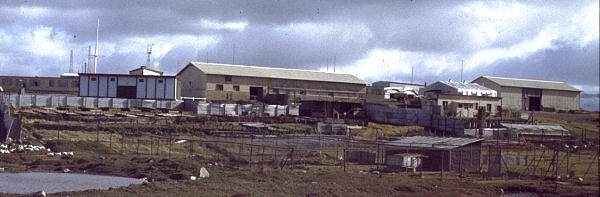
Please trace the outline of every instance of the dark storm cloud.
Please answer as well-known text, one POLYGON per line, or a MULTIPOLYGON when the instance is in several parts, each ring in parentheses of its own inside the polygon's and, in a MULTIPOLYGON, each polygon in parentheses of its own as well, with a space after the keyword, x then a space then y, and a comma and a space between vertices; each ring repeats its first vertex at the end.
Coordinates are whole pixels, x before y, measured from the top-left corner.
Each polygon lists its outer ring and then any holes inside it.
POLYGON ((416 68, 415 81, 427 81, 457 79, 461 60, 484 62, 466 66, 464 79, 470 79, 479 75, 499 75, 565 81, 578 85, 598 87, 598 35, 589 34, 587 23, 571 25, 589 19, 587 15, 575 18, 596 1, 515 2, 499 1, 306 1, 187 1, 91 1, 4 1, 0 3, 0 73, 25 74, 32 70, 41 75, 56 75, 64 71, 68 62, 68 50, 76 49, 76 64, 80 64, 85 58, 87 47, 94 44, 96 19, 101 18, 100 40, 101 44, 100 70, 104 72, 124 72, 145 62, 145 51, 148 44, 155 43, 153 63, 172 75, 187 62, 193 60, 232 63, 235 53, 235 63, 242 64, 311 69, 323 69, 335 63, 339 70, 346 70, 372 81, 379 80, 393 80, 406 81, 410 79, 410 67, 416 68), (516 56, 510 51, 523 51, 524 56, 516 56), (544 45, 546 37, 550 37, 550 45, 544 45), (591 41, 584 37, 592 35, 591 41), (482 60, 494 59, 488 62, 482 60))

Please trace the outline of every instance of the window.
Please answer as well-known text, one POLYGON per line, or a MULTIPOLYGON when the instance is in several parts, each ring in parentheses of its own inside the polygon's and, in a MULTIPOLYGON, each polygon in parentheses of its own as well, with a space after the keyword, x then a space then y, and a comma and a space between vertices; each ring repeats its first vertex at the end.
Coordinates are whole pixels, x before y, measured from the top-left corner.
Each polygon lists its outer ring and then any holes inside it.
POLYGON ((476 104, 475 102, 475 110, 478 110, 478 106, 479 107, 477 102, 476 104))
POLYGON ((492 105, 491 104, 487 104, 486 107, 487 112, 491 112, 492 108, 492 105))
POLYGON ((49 87, 54 87, 54 80, 49 80, 49 87))
POLYGON ((93 77, 89 80, 94 81, 98 80, 97 79, 96 77, 93 77))
POLYGON ((162 79, 158 79, 158 83, 163 83, 163 80, 162 79))
POLYGON ((240 91, 240 86, 238 85, 234 85, 233 88, 234 91, 240 91))
POLYGON ((226 75, 225 77, 225 81, 232 81, 232 76, 226 75))
POLYGON ((217 84, 216 86, 216 90, 219 91, 223 91, 223 85, 221 84, 217 84))
POLYGON ((442 104, 443 110, 447 110, 448 108, 448 101, 443 101, 442 104))
POLYGON ((144 80, 145 79, 138 79, 138 82, 142 82, 143 84, 144 80))
POLYGON ((274 94, 279 94, 279 89, 277 89, 273 88, 272 90, 274 94))
POLYGON ((110 81, 113 82, 117 79, 114 78, 110 78, 110 81))

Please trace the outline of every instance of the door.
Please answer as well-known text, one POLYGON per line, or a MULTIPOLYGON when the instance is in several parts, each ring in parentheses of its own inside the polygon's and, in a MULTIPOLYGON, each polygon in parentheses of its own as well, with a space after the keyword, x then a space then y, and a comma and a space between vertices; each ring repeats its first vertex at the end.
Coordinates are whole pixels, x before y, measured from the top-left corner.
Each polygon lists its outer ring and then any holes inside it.
POLYGON ((135 99, 137 91, 136 86, 118 86, 117 89, 117 93, 116 97, 119 98, 135 99))
POLYGON ((263 87, 250 87, 250 95, 251 99, 261 99, 263 96, 263 87))

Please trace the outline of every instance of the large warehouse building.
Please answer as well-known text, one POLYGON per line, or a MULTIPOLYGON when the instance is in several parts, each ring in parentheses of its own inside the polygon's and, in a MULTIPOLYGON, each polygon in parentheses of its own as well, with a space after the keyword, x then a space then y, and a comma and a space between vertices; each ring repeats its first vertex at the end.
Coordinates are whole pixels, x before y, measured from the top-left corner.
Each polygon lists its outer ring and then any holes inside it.
POLYGON ((499 97, 502 97, 502 109, 535 111, 546 110, 580 110, 580 90, 570 85, 563 82, 523 79, 509 78, 486 76, 482 76, 472 81, 473 82, 497 91, 499 97))
POLYGON ((310 116, 341 114, 353 108, 359 107, 364 100, 366 92, 366 82, 352 75, 293 69, 274 68, 238 65, 191 62, 176 75, 181 81, 182 97, 206 98, 209 102, 246 102, 254 100, 272 104, 281 104, 300 103, 300 114, 310 116))
POLYGON ((41 77, 19 76, 0 76, 0 86, 5 92, 14 93, 18 93, 23 89, 25 93, 34 94, 52 94, 73 95, 77 95, 78 91, 79 83, 77 74, 66 73, 58 77, 41 77))

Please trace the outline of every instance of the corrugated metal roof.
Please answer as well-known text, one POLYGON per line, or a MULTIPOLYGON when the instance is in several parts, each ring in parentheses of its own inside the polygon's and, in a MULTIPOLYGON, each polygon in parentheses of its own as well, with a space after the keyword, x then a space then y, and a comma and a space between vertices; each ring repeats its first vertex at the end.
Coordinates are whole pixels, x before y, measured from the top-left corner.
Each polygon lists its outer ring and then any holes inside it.
POLYGON ((192 62, 190 63, 207 74, 241 76, 256 77, 300 80, 334 82, 343 83, 366 84, 366 82, 353 75, 347 74, 323 72, 306 70, 263 67, 255 66, 221 64, 197 62, 192 62))
POLYGON ((386 145, 395 146, 417 148, 422 148, 443 149, 452 149, 468 145, 472 143, 478 142, 484 139, 470 138, 446 137, 417 136, 413 136, 411 137, 402 137, 397 140, 386 143, 386 145))
POLYGON ((580 90, 564 82, 552 81, 537 80, 527 79, 507 78, 501 77, 486 76, 482 76, 478 78, 485 78, 494 82, 501 86, 518 87, 529 88, 548 89, 557 90, 572 91, 576 91, 580 92, 580 90))
POLYGON ((426 87, 425 87, 424 91, 427 91, 436 90, 436 88, 440 88, 439 84, 444 84, 442 85, 448 86, 456 90, 455 94, 456 93, 467 96, 485 96, 496 97, 497 95, 497 91, 491 89, 483 86, 476 83, 463 82, 453 81, 438 81, 426 87))
POLYGON ((481 90, 490 91, 492 90, 488 88, 475 83, 462 82, 452 81, 438 81, 449 86, 453 87, 457 89, 474 90, 481 90))
POLYGON ((521 134, 538 135, 553 135, 566 136, 571 135, 569 131, 563 127, 559 125, 536 125, 522 124, 500 123, 503 127, 510 129, 514 129, 515 130, 521 134))

